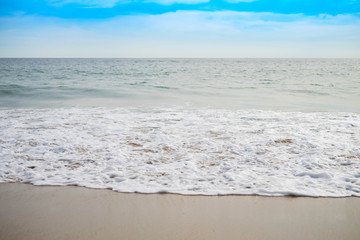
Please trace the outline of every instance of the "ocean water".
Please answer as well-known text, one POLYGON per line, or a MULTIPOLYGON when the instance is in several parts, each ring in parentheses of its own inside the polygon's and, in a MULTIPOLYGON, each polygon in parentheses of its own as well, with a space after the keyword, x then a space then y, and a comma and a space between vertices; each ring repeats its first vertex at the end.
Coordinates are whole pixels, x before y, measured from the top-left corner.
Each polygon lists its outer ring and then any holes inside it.
POLYGON ((0 59, 0 182, 27 182, 38 185, 75 185, 98 188, 107 188, 123 192, 202 194, 206 195, 233 194, 324 196, 340 197, 347 196, 360 196, 360 59, 0 59))

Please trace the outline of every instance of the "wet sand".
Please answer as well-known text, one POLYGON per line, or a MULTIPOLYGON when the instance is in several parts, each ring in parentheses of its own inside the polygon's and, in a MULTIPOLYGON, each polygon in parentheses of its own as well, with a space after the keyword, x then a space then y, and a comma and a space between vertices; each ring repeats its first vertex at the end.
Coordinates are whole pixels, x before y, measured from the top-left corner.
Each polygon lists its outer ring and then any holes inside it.
POLYGON ((236 196, 186 196, 171 194, 153 194, 119 193, 108 190, 89 189, 80 187, 38 187, 27 184, 0 184, 0 239, 111 239, 261 239, 360 239, 360 198, 318 198, 284 197, 236 196))

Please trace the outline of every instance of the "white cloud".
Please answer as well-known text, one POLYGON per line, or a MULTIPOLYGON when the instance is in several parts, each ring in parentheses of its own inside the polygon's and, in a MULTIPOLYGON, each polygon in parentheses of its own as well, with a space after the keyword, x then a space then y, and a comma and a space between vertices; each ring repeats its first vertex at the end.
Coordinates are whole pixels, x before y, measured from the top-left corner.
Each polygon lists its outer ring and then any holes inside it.
POLYGON ((356 57, 360 56, 360 15, 329 15, 307 16, 300 14, 287 15, 283 14, 222 11, 216 12, 188 11, 181 11, 157 15, 119 16, 115 18, 92 21, 23 16, 0 19, 2 23, 0 30, 0 57, 356 57))
MULTIPOLYGON (((205 3, 211 1, 209 0, 134 0, 136 1, 130 0, 46 0, 51 4, 56 6, 60 6, 71 3, 75 3, 84 5, 92 7, 96 7, 109 8, 113 7, 117 4, 121 4, 135 2, 145 2, 150 2, 157 3, 163 5, 170 5, 178 3, 187 4, 192 4, 205 3)), ((248 0, 243 0, 246 1, 250 1, 248 0)))
POLYGON ((116 5, 116 3, 121 2, 126 2, 123 0, 122 1, 116 0, 48 0, 49 3, 56 6, 61 6, 66 4, 73 3, 80 4, 93 7, 97 7, 110 8, 116 5))

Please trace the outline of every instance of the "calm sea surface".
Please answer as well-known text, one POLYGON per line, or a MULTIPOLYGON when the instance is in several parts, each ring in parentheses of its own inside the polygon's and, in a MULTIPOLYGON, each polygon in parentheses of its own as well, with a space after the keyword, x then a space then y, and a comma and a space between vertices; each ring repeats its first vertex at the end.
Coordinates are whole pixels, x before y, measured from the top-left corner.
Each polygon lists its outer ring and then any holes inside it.
POLYGON ((251 194, 277 196, 286 195, 343 197, 360 195, 360 59, 0 59, 0 182, 25 182, 40 185, 75 185, 98 188, 108 188, 122 192, 139 192, 150 193, 163 192, 212 195, 223 194, 251 194))
POLYGON ((96 107, 161 106, 185 106, 248 109, 262 109, 300 111, 337 111, 360 112, 360 59, 0 59, 0 107, 96 107))

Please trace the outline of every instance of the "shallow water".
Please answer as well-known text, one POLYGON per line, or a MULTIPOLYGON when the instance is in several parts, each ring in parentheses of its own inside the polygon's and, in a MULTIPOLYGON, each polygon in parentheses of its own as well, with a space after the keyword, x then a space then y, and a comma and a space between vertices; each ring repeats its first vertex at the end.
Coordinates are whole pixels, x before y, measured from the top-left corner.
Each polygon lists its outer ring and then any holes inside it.
POLYGON ((0 59, 0 107, 84 107, 95 106, 99 107, 158 106, 176 106, 207 107, 247 109, 259 109, 297 111, 337 111, 360 112, 360 59, 355 59, 0 59))
POLYGON ((108 188, 123 192, 166 192, 209 195, 226 194, 289 195, 312 196, 360 196, 360 99, 359 60, 273 59, 0 59, 0 182, 28 182, 40 185, 76 185, 99 188, 108 188))

